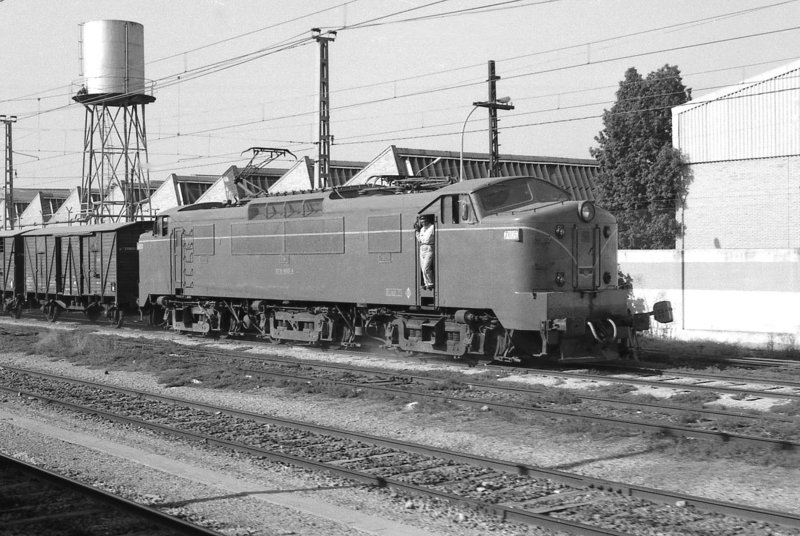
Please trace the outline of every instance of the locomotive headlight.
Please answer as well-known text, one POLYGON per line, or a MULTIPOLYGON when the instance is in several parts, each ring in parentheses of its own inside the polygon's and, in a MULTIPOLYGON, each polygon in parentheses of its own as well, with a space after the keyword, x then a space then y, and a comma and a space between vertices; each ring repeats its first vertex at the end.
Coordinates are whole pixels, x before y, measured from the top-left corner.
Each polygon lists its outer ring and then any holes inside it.
POLYGON ((564 272, 557 272, 554 279, 555 283, 560 287, 564 285, 565 283, 565 277, 564 272))
POLYGON ((554 233, 557 238, 562 239, 565 235, 565 229, 564 225, 560 224, 557 224, 555 228, 555 229, 554 233))
POLYGON ((584 201, 579 207, 579 215, 582 220, 587 223, 592 221, 595 216, 595 208, 592 202, 588 201, 584 201))

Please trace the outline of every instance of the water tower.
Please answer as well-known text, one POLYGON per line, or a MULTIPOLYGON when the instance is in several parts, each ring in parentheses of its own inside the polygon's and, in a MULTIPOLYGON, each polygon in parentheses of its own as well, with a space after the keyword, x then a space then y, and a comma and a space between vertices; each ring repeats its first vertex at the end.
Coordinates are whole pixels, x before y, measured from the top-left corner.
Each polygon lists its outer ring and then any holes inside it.
POLYGON ((151 214, 149 199, 150 192, 145 121, 145 105, 155 101, 155 97, 145 92, 143 26, 134 22, 115 20, 88 21, 81 26, 81 57, 82 73, 81 86, 73 99, 85 107, 84 153, 81 195, 81 220, 97 223, 104 221, 130 221, 149 218, 151 214))

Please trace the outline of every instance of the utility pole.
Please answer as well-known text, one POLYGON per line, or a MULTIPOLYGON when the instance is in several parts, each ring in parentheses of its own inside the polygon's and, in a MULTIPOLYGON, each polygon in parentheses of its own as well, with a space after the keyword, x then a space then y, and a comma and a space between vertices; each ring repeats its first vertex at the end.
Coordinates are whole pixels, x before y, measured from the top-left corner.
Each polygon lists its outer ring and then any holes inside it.
POLYGON ((489 129, 490 157, 489 176, 494 177, 498 175, 500 166, 499 161, 499 145, 498 128, 497 109, 513 110, 514 106, 510 102, 510 97, 505 97, 498 99, 496 95, 496 82, 501 77, 495 75, 495 64, 494 60, 489 60, 488 65, 488 78, 489 90, 488 101, 474 102, 473 106, 489 108, 489 129))
POLYGON ((13 177, 14 173, 13 160, 12 133, 12 124, 17 121, 17 116, 12 116, 0 115, 0 122, 5 123, 5 175, 4 190, 5 212, 6 224, 9 229, 14 229, 14 220, 15 216, 13 196, 13 177))
POLYGON ((316 180, 312 187, 323 188, 330 185, 330 146, 333 138, 330 134, 330 110, 329 87, 329 66, 328 43, 335 40, 337 32, 330 31, 323 35, 319 28, 312 28, 312 37, 320 44, 319 63, 319 121, 318 158, 315 172, 316 180))

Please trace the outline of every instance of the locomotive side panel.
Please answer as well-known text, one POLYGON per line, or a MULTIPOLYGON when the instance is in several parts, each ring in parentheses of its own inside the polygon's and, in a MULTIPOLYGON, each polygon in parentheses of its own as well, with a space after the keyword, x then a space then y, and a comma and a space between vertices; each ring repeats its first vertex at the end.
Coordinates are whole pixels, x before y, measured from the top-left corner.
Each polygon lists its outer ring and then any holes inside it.
POLYGON ((182 222, 186 235, 194 235, 191 242, 183 241, 185 250, 179 257, 185 266, 182 272, 186 279, 183 295, 211 297, 233 297, 259 299, 331 302, 399 303, 409 305, 415 302, 413 232, 401 229, 402 219, 400 213, 386 216, 352 214, 302 220, 236 221, 218 222, 215 227, 227 227, 230 231, 213 239, 214 247, 200 250, 202 241, 197 235, 198 227, 187 221, 182 222))

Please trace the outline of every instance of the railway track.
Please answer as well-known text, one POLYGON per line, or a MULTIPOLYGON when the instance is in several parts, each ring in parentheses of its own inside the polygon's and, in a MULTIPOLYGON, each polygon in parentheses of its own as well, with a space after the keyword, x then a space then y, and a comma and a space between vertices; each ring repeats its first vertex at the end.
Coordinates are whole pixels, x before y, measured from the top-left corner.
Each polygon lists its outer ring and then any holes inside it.
MULTIPOLYGON (((353 390, 378 393, 383 396, 461 404, 570 421, 577 419, 609 427, 630 429, 660 436, 700 439, 777 451, 800 450, 800 439, 795 436, 797 419, 764 412, 753 414, 715 409, 671 405, 667 402, 646 402, 602 396, 591 391, 572 390, 569 395, 582 403, 577 406, 561 407, 548 401, 547 389, 528 385, 517 387, 508 384, 477 382, 471 378, 462 383, 449 387, 439 378, 417 375, 409 375, 320 361, 312 362, 261 353, 219 351, 191 346, 184 351, 177 350, 176 358, 193 361, 200 366, 215 362, 227 370, 238 369, 241 373, 277 381, 299 384, 313 384, 319 388, 353 390), (264 368, 266 363, 277 366, 279 370, 264 368), (531 400, 537 393, 542 397, 531 400)), ((555 376, 631 384, 665 386, 663 382, 580 372, 523 370, 516 368, 503 367, 496 369, 505 374, 555 376)), ((145 352, 147 342, 119 339, 113 345, 134 347, 145 352)), ((715 386, 695 386, 698 390, 715 391, 715 386)), ((692 385, 670 385, 674 389, 690 389, 692 385)), ((743 389, 734 389, 738 393, 756 394, 743 389)), ((778 393, 767 393, 779 399, 778 393)))
POLYGON ((0 454, 0 533, 10 536, 79 534, 85 536, 146 534, 154 536, 220 536, 220 533, 198 526, 155 509, 132 501, 5 455, 0 454))
POLYGON ((113 388, 90 382, 62 379, 4 368, 2 372, 3 389, 33 403, 37 400, 127 425, 133 425, 195 442, 230 449, 256 457, 329 473, 348 480, 393 490, 407 495, 460 505, 510 521, 565 531, 572 534, 659 534, 671 526, 700 533, 735 533, 750 520, 767 525, 776 534, 800 534, 800 516, 652 489, 468 454, 301 422, 271 417, 128 389, 113 388), (660 528, 651 526, 656 518, 660 528))
POLYGON ((580 408, 558 409, 545 402, 530 402, 530 394, 547 393, 546 389, 531 386, 519 387, 468 380, 460 385, 429 376, 396 374, 372 369, 327 363, 299 363, 295 360, 275 356, 251 355, 193 348, 191 357, 183 356, 201 365, 214 360, 222 366, 234 366, 243 374, 290 383, 305 384, 378 393, 390 398, 403 397, 412 400, 425 400, 512 411, 523 414, 569 419, 582 419, 599 424, 636 430, 661 435, 719 441, 778 450, 800 450, 800 439, 790 435, 781 438, 779 429, 795 430, 796 418, 761 412, 756 414, 673 405, 664 402, 654 403, 621 400, 573 391, 574 397, 583 402, 580 408), (683 422, 690 413, 696 426, 687 426, 683 422), (266 362, 281 367, 276 370, 263 367, 266 362), (742 433, 742 428, 753 430, 751 434, 742 433), (248 363, 257 368, 247 368, 248 363))
MULTIPOLYGON (((658 435, 719 441, 772 450, 800 450, 800 441, 795 435, 797 418, 764 412, 750 413, 672 405, 667 402, 645 402, 601 396, 590 391, 572 390, 569 395, 581 401, 581 405, 562 408, 547 402, 546 389, 533 386, 515 387, 494 382, 490 384, 470 380, 451 388, 439 388, 440 379, 417 375, 401 375, 327 362, 306 362, 259 353, 220 351, 191 347, 182 358, 195 360, 196 364, 208 364, 212 359, 227 369, 236 368, 244 373, 283 381, 378 393, 388 397, 404 397, 414 400, 427 400, 490 408, 571 421, 577 419, 612 427, 632 429, 658 435), (531 401, 531 394, 545 393, 544 399, 531 401), (266 362, 279 366, 280 370, 268 369, 263 366, 266 362), (307 374, 300 373, 297 368, 307 368, 307 374)), ((734 378, 711 375, 696 375, 690 381, 683 376, 661 374, 648 378, 569 371, 537 370, 497 367, 503 374, 573 378, 589 381, 620 383, 630 385, 668 387, 675 390, 733 393, 739 396, 791 399, 799 397, 800 384, 780 380, 766 385, 769 391, 720 385, 722 381, 732 382, 734 378)), ((141 346, 142 342, 131 342, 123 339, 113 344, 141 346)), ((765 384, 759 380, 747 382, 751 385, 765 384)), ((738 385, 747 385, 739 380, 738 385)))

